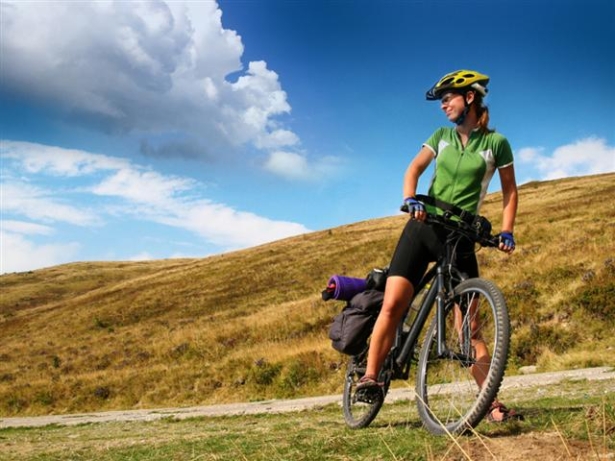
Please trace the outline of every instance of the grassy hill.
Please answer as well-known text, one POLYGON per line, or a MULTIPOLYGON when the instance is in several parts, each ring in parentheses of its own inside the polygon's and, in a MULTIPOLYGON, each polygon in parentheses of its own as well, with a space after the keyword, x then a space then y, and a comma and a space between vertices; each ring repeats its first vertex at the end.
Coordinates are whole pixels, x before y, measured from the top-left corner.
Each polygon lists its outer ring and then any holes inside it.
MULTIPOLYGON (((343 305, 336 301, 323 302, 319 296, 330 275, 336 273, 364 277, 372 267, 386 266, 406 218, 402 215, 362 222, 292 238, 245 250, 207 258, 140 262, 75 263, 29 272, 0 276, 0 416, 192 405, 340 393, 345 357, 332 350, 326 335, 330 321, 343 305)), ((483 276, 497 281, 507 297, 513 328, 509 374, 524 365, 535 365, 544 370, 615 364, 615 173, 603 175, 527 184, 520 188, 520 204, 516 232, 519 247, 512 256, 483 248, 478 254, 483 276)), ((501 215, 501 194, 490 194, 481 212, 498 228, 501 215)))

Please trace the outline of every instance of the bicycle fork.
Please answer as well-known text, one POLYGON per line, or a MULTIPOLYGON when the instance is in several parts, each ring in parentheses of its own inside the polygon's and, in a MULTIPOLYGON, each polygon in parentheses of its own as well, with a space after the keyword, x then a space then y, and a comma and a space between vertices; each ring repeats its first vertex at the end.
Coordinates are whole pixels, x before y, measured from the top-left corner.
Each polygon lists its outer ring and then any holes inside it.
POLYGON ((451 359, 460 362, 463 367, 471 367, 475 362, 472 356, 472 351, 471 340, 472 336, 471 325, 471 319, 467 316, 471 314, 467 308, 469 306, 463 306, 456 303, 453 298, 453 293, 447 290, 444 279, 444 270, 440 267, 438 267, 436 278, 440 289, 436 297, 437 347, 437 354, 438 358, 442 358, 451 359), (452 307, 455 321, 453 326, 457 331, 459 338, 459 352, 452 351, 446 341, 446 317, 447 315, 446 308, 454 303, 452 307))

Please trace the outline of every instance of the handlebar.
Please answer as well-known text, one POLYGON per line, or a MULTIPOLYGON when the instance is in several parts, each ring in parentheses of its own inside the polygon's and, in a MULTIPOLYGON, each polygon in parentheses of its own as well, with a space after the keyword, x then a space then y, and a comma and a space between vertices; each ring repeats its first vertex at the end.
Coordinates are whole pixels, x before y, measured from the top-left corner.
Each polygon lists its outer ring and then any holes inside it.
POLYGON ((491 224, 487 219, 481 216, 476 216, 476 220, 473 224, 469 224, 464 221, 453 220, 448 211, 443 215, 438 215, 427 213, 427 217, 426 222, 438 225, 462 235, 476 242, 485 247, 498 247, 500 242, 499 237, 491 234, 491 224))
MULTIPOLYGON (((475 215, 460 209, 457 207, 424 195, 417 195, 417 200, 435 207, 443 211, 443 214, 436 214, 427 212, 426 222, 440 226, 466 237, 484 247, 498 247, 500 242, 499 236, 491 235, 492 226, 488 219, 479 215, 475 215)), ((409 212, 407 205, 403 204, 400 209, 404 212, 409 212)))

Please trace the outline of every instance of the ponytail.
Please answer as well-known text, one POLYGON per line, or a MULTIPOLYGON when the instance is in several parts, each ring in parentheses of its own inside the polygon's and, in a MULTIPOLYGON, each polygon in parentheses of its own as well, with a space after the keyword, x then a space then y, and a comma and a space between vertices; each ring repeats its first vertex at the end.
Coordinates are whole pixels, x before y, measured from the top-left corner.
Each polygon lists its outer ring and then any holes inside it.
POLYGON ((489 109, 483 102, 483 98, 479 93, 475 93, 475 98, 474 105, 476 109, 478 121, 477 122, 477 126, 478 130, 485 134, 495 131, 489 127, 489 119, 490 121, 489 113, 489 109))

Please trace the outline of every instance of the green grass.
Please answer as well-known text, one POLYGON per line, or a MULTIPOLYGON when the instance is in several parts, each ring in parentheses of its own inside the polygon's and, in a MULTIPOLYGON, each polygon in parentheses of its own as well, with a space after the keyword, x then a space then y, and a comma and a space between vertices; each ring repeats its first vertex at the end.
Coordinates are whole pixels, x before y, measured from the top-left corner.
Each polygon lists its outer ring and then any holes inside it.
MULTIPOLYGON (((10 416, 195 405, 333 394, 342 391, 341 369, 346 359, 332 349, 326 333, 334 315, 344 306, 338 302, 323 302, 319 295, 332 273, 363 277, 373 268, 387 265, 407 217, 400 215, 341 226, 227 254, 204 258, 137 262, 78 262, 40 270, 0 276, 0 416, 10 416)), ((507 298, 512 327, 512 338, 508 374, 514 374, 519 367, 536 364, 541 371, 615 364, 615 338, 610 327, 615 314, 615 173, 530 184, 521 187, 517 229, 518 250, 511 256, 483 248, 478 254, 482 275, 498 283, 507 298)), ((488 194, 482 211, 498 230, 501 217, 501 194, 488 194)))
POLYGON ((100 461, 239 460, 261 461, 342 460, 457 460, 508 459, 514 454, 522 456, 514 459, 607 459, 615 453, 615 396, 611 393, 615 380, 594 382, 574 381, 554 386, 508 391, 502 397, 526 415, 526 421, 495 425, 483 422, 474 433, 454 438, 432 436, 422 429, 413 402, 388 403, 368 429, 352 430, 345 427, 339 406, 331 405, 318 409, 293 413, 186 419, 182 420, 167 419, 150 422, 126 422, 7 429, 0 430, 0 460, 96 460, 100 461))

